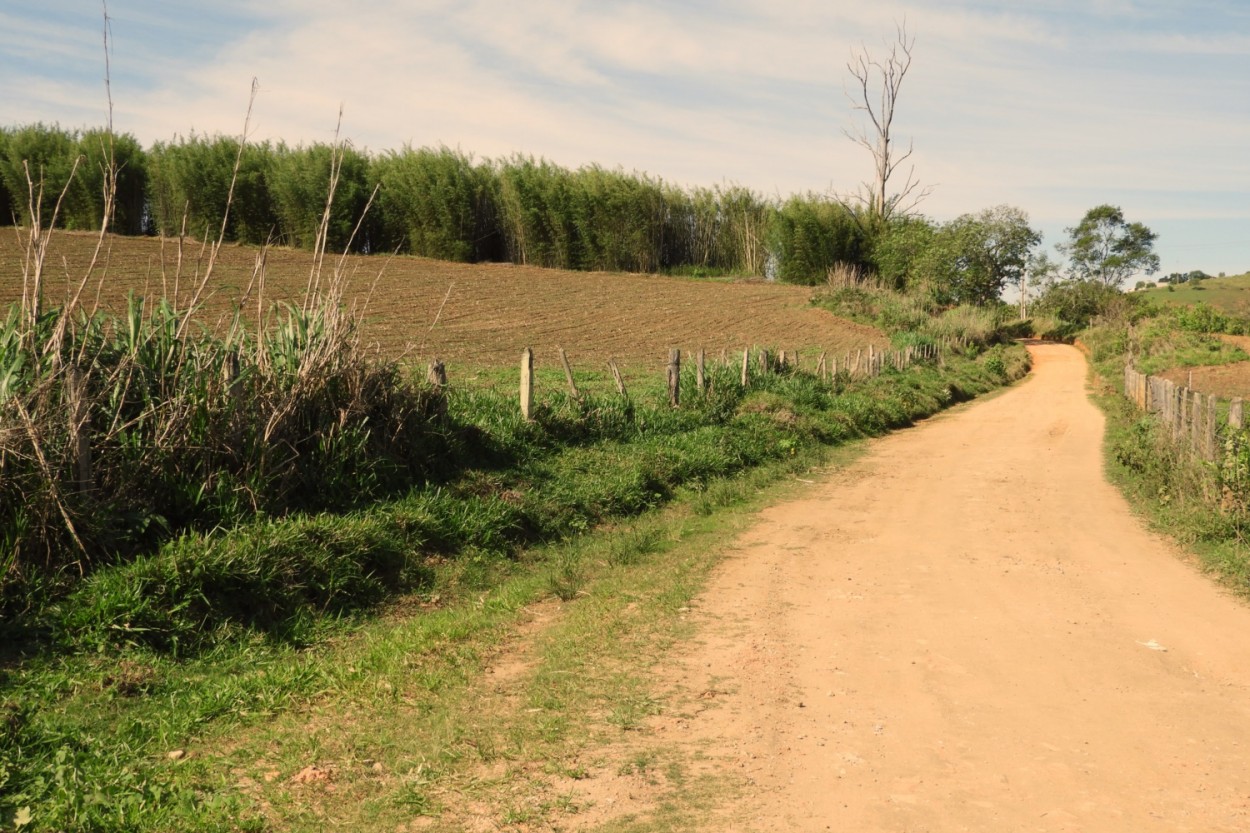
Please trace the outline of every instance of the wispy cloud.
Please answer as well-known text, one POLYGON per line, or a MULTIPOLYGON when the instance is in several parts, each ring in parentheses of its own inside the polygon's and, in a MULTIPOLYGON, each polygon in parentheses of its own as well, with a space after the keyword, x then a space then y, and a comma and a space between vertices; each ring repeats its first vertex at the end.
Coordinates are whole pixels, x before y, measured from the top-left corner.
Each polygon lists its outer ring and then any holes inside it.
MULTIPOLYGON (((769 193, 851 191, 868 173, 869 159, 841 134, 859 122, 844 95, 845 64, 854 49, 884 50, 902 21, 916 38, 915 62, 900 101, 896 135, 914 141, 916 174, 938 187, 924 208, 942 218, 1004 202, 1021 205, 1044 224, 1072 223, 1091 205, 1111 200, 1142 220, 1195 217, 1223 205, 1224 216, 1244 217, 1250 186, 1250 12, 1235 0, 1197 0, 1183 8, 1160 0, 1040 0, 1020 6, 974 0, 857 2, 851 0, 630 2, 444 0, 269 0, 265 3, 111 0, 118 126, 149 142, 189 131, 238 133, 252 76, 260 79, 254 137, 300 142, 329 140, 340 104, 345 107, 345 135, 374 150, 444 143, 487 157, 530 152, 570 166, 593 163, 637 169, 686 185, 736 181, 769 193)), ((20 0, 0 14, 0 71, 6 76, 6 118, 97 124, 103 111, 99 14, 76 0, 20 0)))

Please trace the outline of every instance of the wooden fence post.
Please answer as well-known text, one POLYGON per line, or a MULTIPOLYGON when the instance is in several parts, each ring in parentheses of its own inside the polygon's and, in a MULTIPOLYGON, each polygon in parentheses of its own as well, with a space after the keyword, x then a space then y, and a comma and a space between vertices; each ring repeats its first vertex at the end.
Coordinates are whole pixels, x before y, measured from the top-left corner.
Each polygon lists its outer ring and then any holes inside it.
POLYGON ((628 396, 623 378, 614 360, 609 360, 608 365, 615 382, 619 394, 628 400, 628 396))
POLYGON ((1207 395, 1206 400, 1206 417, 1203 448, 1205 459, 1213 462, 1216 458, 1217 399, 1216 395, 1207 395))
POLYGON ((1228 418, 1228 424, 1230 428, 1237 430, 1242 430, 1244 423, 1244 412, 1243 399, 1240 397, 1234 397, 1230 403, 1228 418))
POLYGON ((93 486, 92 456, 89 433, 90 407, 87 396, 85 375, 75 365, 69 365, 66 369, 66 379, 63 393, 65 398, 71 449, 74 457, 74 467, 78 490, 89 491, 93 486))
POLYGON ((1176 383, 1169 383, 1169 388, 1171 399, 1171 408, 1173 416, 1172 425, 1173 436, 1174 442, 1178 440, 1182 432, 1182 425, 1184 418, 1184 412, 1181 389, 1176 383))
POLYGON ((743 352, 740 379, 741 388, 745 389, 748 385, 749 377, 749 348, 745 348, 743 352))
POLYGON ((1190 443, 1191 451, 1196 454, 1201 453, 1201 437, 1203 422, 1202 416, 1203 398, 1199 392, 1191 390, 1191 404, 1190 443))
POLYGON ((761 349, 758 355, 759 367, 761 374, 767 373, 769 369, 769 363, 770 357, 767 349, 761 349))
POLYGON ((576 385, 572 369, 565 350, 557 347, 560 360, 563 367, 570 392, 573 397, 580 400, 581 395, 576 385))
POLYGON ((667 380, 669 395, 670 405, 675 408, 679 406, 680 377, 680 349, 671 349, 667 369, 667 380))
POLYGON ((447 384, 447 376, 445 366, 443 362, 436 357, 427 368, 427 378, 428 382, 438 388, 444 388, 447 384))
POLYGON ((521 356, 520 383, 520 405, 522 417, 526 421, 531 421, 533 402, 533 353, 530 347, 525 347, 521 356))

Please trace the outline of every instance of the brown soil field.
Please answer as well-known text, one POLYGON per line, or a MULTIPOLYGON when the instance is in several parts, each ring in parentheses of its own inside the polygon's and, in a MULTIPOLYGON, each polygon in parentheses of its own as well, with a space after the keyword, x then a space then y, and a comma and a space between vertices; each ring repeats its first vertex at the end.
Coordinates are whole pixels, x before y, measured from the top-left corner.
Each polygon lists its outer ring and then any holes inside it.
MULTIPOLYGON (((1250 362, 1237 362, 1232 364, 1189 368, 1173 368, 1159 375, 1177 384, 1186 386, 1206 394, 1212 394, 1222 398, 1243 397, 1250 397, 1250 362)), ((1220 335, 1220 339, 1250 352, 1250 336, 1220 335)))
MULTIPOLYGON (((452 369, 509 367, 517 363, 523 347, 534 348, 538 365, 557 366, 556 347, 564 347, 576 367, 601 370, 608 358, 632 368, 663 367, 670 348, 705 349, 713 356, 757 345, 798 352, 812 362, 822 349, 834 355, 888 342, 880 331, 845 320, 811 306, 812 288, 755 281, 726 282, 619 273, 575 272, 502 264, 460 264, 407 256, 352 256, 346 261, 351 301, 367 302, 364 335, 387 356, 423 362, 438 356, 452 369)), ((131 290, 154 297, 173 289, 179 254, 176 239, 112 237, 88 292, 107 308, 117 309, 131 290)), ((231 310, 249 283, 261 249, 226 245, 216 263, 203 318, 211 324, 231 310)), ((85 272, 97 237, 88 234, 58 233, 49 248, 47 298, 57 304, 85 272)), ((265 297, 272 300, 299 300, 306 287, 313 259, 308 252, 274 248, 265 251, 265 297)), ((0 233, 0 309, 20 297, 24 249, 14 229, 0 233)), ((182 245, 181 295, 205 267, 206 256, 200 243, 187 241, 182 245)))
POLYGON ((1184 385, 1206 394, 1213 394, 1222 398, 1243 397, 1250 397, 1250 362, 1237 362, 1232 364, 1189 368, 1173 368, 1159 375, 1177 384, 1184 385))

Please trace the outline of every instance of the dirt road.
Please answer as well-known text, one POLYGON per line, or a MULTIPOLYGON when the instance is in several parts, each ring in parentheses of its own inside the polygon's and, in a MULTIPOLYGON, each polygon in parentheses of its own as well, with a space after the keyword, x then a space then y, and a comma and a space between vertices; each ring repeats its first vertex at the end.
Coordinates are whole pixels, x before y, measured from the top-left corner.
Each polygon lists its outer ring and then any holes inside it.
POLYGON ((664 729, 669 740, 703 751, 714 765, 742 774, 744 799, 708 820, 708 829, 784 831, 1250 831, 1250 608, 1225 594, 1140 523, 1101 474, 1102 415, 1085 399, 1085 363, 1071 346, 1034 346, 1035 374, 1004 395, 884 439, 868 457, 813 489, 808 498, 769 509, 722 567, 696 609, 702 636, 670 669, 687 693, 713 705, 664 729))

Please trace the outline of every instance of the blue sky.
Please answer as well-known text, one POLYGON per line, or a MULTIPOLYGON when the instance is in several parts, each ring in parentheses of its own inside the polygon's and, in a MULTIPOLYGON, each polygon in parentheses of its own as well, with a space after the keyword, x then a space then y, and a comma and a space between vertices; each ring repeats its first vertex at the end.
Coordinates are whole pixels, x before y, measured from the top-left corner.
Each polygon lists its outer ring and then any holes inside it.
MULTIPOLYGON (((939 221, 1004 203, 1023 208, 1053 247, 1092 205, 1111 203, 1157 232, 1163 272, 1197 269, 1233 274, 1250 270, 1250 5, 1242 0, 1034 0, 1025 4, 968 0, 865 3, 861 0, 585 2, 566 0, 332 0, 197 0, 110 0, 112 81, 116 127, 148 143, 191 132, 240 132, 253 76, 260 81, 251 136, 297 143, 330 140, 341 105, 344 135, 358 147, 379 150, 446 144, 485 158, 524 152, 573 167, 592 163, 646 172, 683 186, 736 182, 769 194, 851 192, 870 175, 871 159, 842 133, 861 125, 846 96, 847 60, 856 47, 881 52, 901 20, 915 37, 914 62, 900 97, 894 133, 913 142, 915 175, 933 191, 919 209, 939 221)), ((105 118, 101 4, 95 0, 5 0, 0 7, 0 74, 6 81, 0 123, 55 122, 72 127, 101 125, 105 118)))

